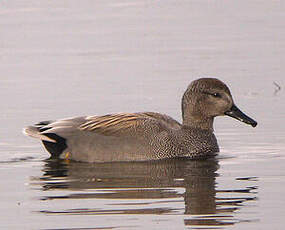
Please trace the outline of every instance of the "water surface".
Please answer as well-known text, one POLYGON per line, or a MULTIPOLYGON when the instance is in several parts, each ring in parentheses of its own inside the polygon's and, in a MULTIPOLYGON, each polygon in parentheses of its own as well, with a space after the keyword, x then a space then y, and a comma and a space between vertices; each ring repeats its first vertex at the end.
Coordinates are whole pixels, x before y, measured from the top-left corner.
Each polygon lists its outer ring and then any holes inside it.
POLYGON ((283 123, 285 111, 285 65, 285 8, 282 1, 166 1, 157 2, 141 0, 131 1, 93 1, 89 0, 25 1, 1 1, 0 20, 0 95, 1 101, 0 128, 0 194, 0 229, 7 229, 270 229, 281 229, 284 223, 285 189, 285 127, 283 123), (259 124, 255 129, 230 118, 216 118, 215 130, 221 150, 218 158, 205 161, 184 161, 180 160, 136 163, 90 164, 48 160, 48 155, 38 141, 23 136, 21 131, 24 126, 43 120, 75 116, 118 112, 156 111, 168 114, 180 121, 180 98, 190 81, 203 76, 218 77, 229 85, 236 103, 243 111, 257 120, 259 124))

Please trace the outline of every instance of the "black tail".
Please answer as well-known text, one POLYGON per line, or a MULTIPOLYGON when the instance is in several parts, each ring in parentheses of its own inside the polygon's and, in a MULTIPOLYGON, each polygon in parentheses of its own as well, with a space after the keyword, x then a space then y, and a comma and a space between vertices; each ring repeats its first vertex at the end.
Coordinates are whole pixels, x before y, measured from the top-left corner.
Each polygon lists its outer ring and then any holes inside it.
MULTIPOLYGON (((67 147, 66 143, 66 139, 54 133, 44 133, 46 134, 42 134, 53 140, 57 141, 55 142, 51 142, 44 140, 42 140, 42 142, 47 151, 51 154, 51 158, 59 158, 59 157, 67 147)), ((54 121, 43 121, 35 125, 35 128, 36 126, 39 132, 43 132, 51 128, 45 126, 47 125, 53 122, 54 121)))
POLYGON ((42 141, 43 144, 47 151, 51 154, 51 158, 59 158, 59 157, 67 147, 66 143, 66 139, 61 137, 56 134, 52 133, 48 133, 50 134, 44 134, 48 137, 56 141, 55 143, 53 142, 46 141, 42 141))

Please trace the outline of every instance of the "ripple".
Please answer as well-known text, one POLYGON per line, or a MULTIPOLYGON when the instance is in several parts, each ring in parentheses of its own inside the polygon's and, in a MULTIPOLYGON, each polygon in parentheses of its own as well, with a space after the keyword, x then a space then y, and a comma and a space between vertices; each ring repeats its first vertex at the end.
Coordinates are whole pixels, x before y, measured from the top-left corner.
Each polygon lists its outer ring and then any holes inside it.
POLYGON ((243 208, 249 202, 256 202, 258 188, 255 184, 258 178, 249 176, 232 178, 233 187, 224 189, 222 183, 215 180, 221 176, 217 172, 219 165, 218 160, 213 159, 205 161, 176 160, 152 162, 120 163, 108 163, 92 164, 49 160, 44 163, 42 176, 31 178, 31 186, 42 191, 37 199, 43 204, 41 209, 34 211, 41 214, 60 216, 64 215, 99 216, 133 215, 137 217, 146 215, 173 216, 183 217, 185 226, 191 226, 195 229, 204 228, 217 229, 221 226, 234 225, 244 221, 254 221, 253 219, 243 220, 236 217, 235 212, 243 208), (234 182, 238 182, 238 186, 234 182))

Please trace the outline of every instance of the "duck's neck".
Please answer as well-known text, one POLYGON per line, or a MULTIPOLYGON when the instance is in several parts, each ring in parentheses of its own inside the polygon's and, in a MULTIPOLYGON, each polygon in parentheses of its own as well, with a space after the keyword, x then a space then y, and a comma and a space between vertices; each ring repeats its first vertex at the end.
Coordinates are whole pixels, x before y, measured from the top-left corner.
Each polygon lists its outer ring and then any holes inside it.
POLYGON ((202 117, 201 115, 197 115, 189 114, 185 113, 183 117, 183 126, 186 127, 196 128, 201 129, 208 130, 211 132, 215 131, 214 130, 213 128, 213 124, 214 118, 212 117, 202 117))

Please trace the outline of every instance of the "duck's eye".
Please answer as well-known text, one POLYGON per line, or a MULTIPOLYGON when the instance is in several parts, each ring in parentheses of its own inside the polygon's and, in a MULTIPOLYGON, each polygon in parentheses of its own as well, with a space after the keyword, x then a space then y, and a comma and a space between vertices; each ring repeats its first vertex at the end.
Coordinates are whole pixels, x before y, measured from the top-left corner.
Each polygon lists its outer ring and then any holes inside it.
POLYGON ((223 96, 219 93, 205 92, 202 93, 218 98, 221 98, 223 96))
POLYGON ((213 93, 212 96, 219 98, 221 98, 221 94, 219 93, 213 93))

